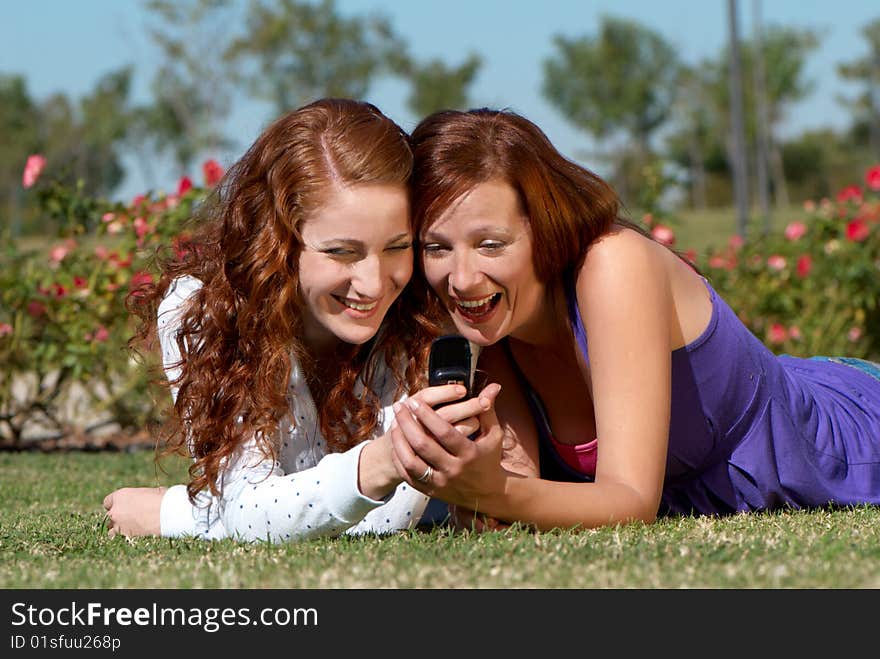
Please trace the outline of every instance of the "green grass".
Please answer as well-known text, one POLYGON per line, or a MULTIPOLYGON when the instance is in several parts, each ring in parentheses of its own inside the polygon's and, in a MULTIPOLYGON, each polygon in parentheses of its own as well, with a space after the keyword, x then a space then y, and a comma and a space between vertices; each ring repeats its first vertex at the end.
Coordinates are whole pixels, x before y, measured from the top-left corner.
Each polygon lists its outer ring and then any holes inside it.
POLYGON ((101 499, 118 486, 180 483, 186 466, 179 461, 169 465, 168 474, 155 473, 150 452, 129 453, 2 453, 0 464, 0 588, 664 588, 880 588, 880 507, 738 515, 725 518, 672 518, 647 526, 642 524, 593 531, 533 533, 521 528, 490 534, 453 533, 443 528, 379 537, 324 539, 288 545, 249 544, 154 538, 108 538, 102 524, 101 499))
MULTIPOLYGON (((737 232, 736 208, 728 207, 702 210, 684 210, 676 212, 675 217, 679 220, 673 224, 676 235, 676 243, 675 248, 683 251, 694 248, 701 255, 708 247, 723 248, 729 238, 737 232)), ((770 231, 782 231, 791 220, 803 217, 804 213, 801 208, 794 206, 784 210, 772 209, 770 231)), ((764 230, 763 221, 756 212, 753 212, 747 225, 747 237, 758 237, 764 230)))

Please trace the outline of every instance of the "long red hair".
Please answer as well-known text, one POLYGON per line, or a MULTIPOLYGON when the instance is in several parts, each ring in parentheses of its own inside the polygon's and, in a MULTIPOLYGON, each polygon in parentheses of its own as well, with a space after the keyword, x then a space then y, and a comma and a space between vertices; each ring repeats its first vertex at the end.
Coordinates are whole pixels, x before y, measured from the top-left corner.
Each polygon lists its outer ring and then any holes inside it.
POLYGON ((533 261, 537 277, 544 283, 554 282, 580 265, 590 245, 619 221, 620 204, 614 190, 597 175, 563 157, 534 123, 515 113, 484 108, 467 111, 442 111, 425 118, 412 133, 411 140, 414 156, 412 207, 416 236, 420 235, 457 199, 477 185, 494 179, 508 182, 517 192, 533 233, 533 261))
MULTIPOLYGON (((233 165, 197 213, 195 231, 184 254, 167 254, 160 258, 161 276, 158 283, 141 286, 129 295, 128 308, 142 320, 133 344, 154 335, 158 305, 174 279, 189 274, 203 283, 182 315, 177 340, 181 353, 181 376, 169 384, 178 388, 176 401, 164 434, 169 451, 187 450, 193 455, 188 490, 191 497, 206 487, 216 494, 221 464, 248 438, 255 435, 266 458, 275 459, 279 422, 289 411, 288 386, 294 354, 310 382, 321 382, 311 357, 301 341, 302 303, 299 291, 298 259, 302 246, 300 228, 308 214, 318 208, 333 185, 370 184, 408 185, 412 166, 412 155, 405 132, 371 104, 345 99, 323 99, 287 114, 268 127, 238 162, 233 165)), ((434 325, 419 311, 425 291, 407 286, 392 306, 378 335, 364 346, 346 345, 340 350, 340 378, 313 391, 318 406, 320 427, 331 451, 343 451, 370 437, 378 421, 378 397, 368 386, 361 397, 355 395, 356 381, 370 382, 381 355, 397 380, 399 393, 413 391, 424 382, 422 371, 434 325)))

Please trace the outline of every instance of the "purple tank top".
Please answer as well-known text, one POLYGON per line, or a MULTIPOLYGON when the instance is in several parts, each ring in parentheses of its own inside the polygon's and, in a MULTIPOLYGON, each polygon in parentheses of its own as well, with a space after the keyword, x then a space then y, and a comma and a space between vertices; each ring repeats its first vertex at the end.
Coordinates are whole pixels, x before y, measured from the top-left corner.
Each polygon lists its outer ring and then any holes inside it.
MULTIPOLYGON (((720 514, 743 510, 764 510, 790 506, 796 508, 827 505, 880 504, 880 369, 874 364, 855 359, 805 358, 775 355, 750 332, 707 281, 712 307, 711 322, 694 342, 672 352, 672 403, 666 472, 660 512, 720 514)), ((587 357, 587 341, 571 279, 566 288, 570 321, 583 355, 587 357)))

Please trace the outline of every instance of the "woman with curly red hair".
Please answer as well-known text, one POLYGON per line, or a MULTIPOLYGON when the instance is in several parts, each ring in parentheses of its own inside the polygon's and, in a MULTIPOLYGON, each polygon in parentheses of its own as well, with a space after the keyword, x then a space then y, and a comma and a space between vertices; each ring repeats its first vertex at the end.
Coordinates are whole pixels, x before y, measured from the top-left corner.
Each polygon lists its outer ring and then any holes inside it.
MULTIPOLYGON (((190 483, 169 488, 122 488, 105 497, 111 534, 290 540, 342 533, 383 532, 410 527, 417 522, 429 498, 405 484, 391 457, 389 430, 394 402, 414 393, 428 406, 456 400, 462 393, 455 384, 422 390, 425 357, 438 325, 421 313, 420 293, 407 286, 413 269, 412 240, 407 186, 413 161, 406 134, 370 103, 326 98, 292 112, 272 123, 228 173, 198 213, 201 221, 186 252, 164 261, 160 282, 140 287, 130 298, 131 309, 142 318, 141 339, 156 329, 174 402, 168 444, 191 453, 190 483)), ((446 420, 473 431, 484 397, 443 407, 446 420)))

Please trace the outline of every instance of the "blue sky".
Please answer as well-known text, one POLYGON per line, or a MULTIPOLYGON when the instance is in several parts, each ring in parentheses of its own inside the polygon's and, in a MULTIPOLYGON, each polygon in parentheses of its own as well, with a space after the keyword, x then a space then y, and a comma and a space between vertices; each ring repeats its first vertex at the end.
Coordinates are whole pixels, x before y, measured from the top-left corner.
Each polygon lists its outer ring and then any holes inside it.
MULTIPOLYGON (((419 58, 440 57, 450 63, 459 63, 472 51, 479 52, 485 61, 471 92, 475 104, 512 108, 539 124, 564 154, 579 160, 593 146, 589 137, 570 126, 541 96, 542 61, 552 53, 552 38, 556 33, 570 37, 595 33, 602 14, 635 19, 659 32, 676 46, 682 59, 691 63, 715 55, 726 42, 727 0, 445 0, 337 0, 343 13, 381 12, 390 17, 396 30, 408 40, 413 55, 419 58)), ((158 57, 143 28, 144 11, 140 0, 0 0, 0 72, 25 75, 32 95, 39 99, 59 90, 76 97, 89 91, 100 75, 128 64, 135 64, 135 100, 147 101, 149 85, 158 57)), ((853 96, 857 88, 838 79, 836 64, 864 55, 868 47, 859 30, 880 15, 880 4, 873 0, 763 0, 760 5, 764 23, 817 29, 822 44, 808 61, 807 76, 814 82, 814 93, 790 111, 782 132, 789 135, 820 126, 844 127, 850 122, 847 113, 834 99, 841 94, 853 96)), ((228 153, 211 154, 227 165, 248 146, 271 118, 267 108, 240 97, 226 130, 239 144, 228 153)), ((405 107, 406 85, 396 80, 379 80, 367 97, 408 130, 416 123, 405 107)), ((134 165, 118 194, 125 198, 152 186, 168 190, 174 187, 177 175, 166 166, 149 185, 134 165)), ((751 33, 755 0, 739 0, 740 32, 745 38, 751 33)), ((597 163, 585 163, 601 171, 597 163)))

